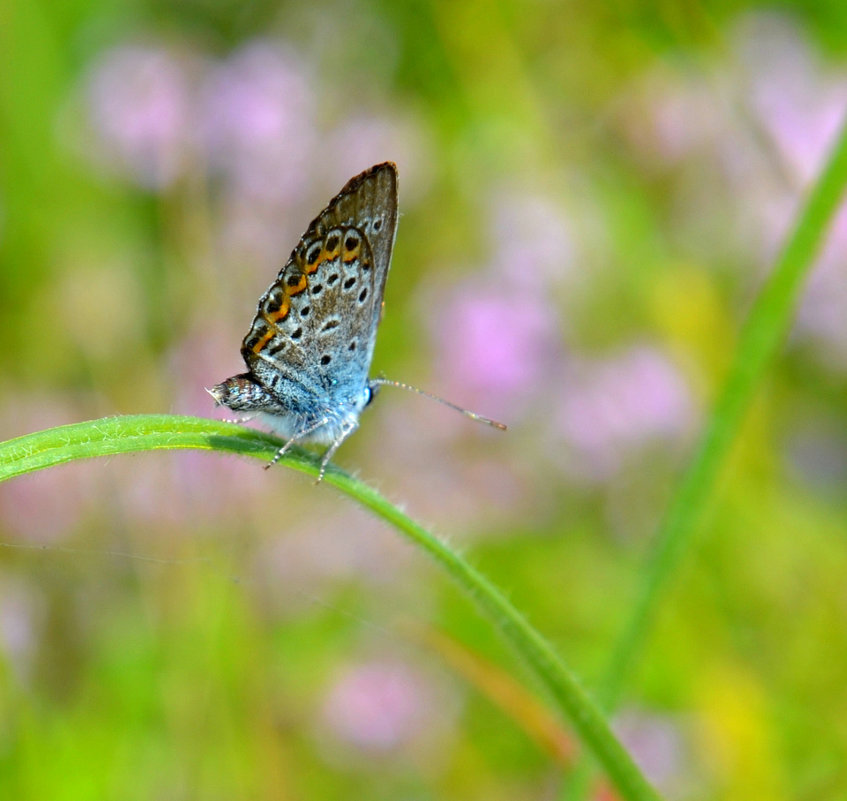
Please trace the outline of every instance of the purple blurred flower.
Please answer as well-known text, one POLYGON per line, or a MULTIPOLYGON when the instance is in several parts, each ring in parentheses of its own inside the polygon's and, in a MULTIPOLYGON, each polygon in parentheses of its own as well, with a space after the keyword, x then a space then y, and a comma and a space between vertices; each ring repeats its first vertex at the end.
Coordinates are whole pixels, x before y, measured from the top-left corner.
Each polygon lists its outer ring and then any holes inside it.
MULTIPOLYGON (((763 147, 761 133, 776 147, 777 155, 785 161, 791 188, 801 187, 817 173, 842 121, 847 102, 847 84, 843 70, 826 66, 790 17, 758 12, 740 17, 733 34, 735 58, 725 68, 698 75, 679 75, 662 68, 646 74, 637 103, 625 114, 626 132, 641 151, 672 163, 691 155, 693 150, 715 147, 730 179, 740 179, 739 186, 744 189, 751 172, 758 174, 760 185, 768 166, 763 147), (747 105, 758 131, 750 131, 750 121, 737 113, 738 105, 747 105)), ((770 175, 771 180, 786 177, 770 175)))
POLYGON ((239 190, 266 200, 275 200, 289 196, 292 189, 301 186, 307 176, 312 144, 316 135, 313 128, 315 99, 303 58, 267 42, 254 42, 235 53, 230 59, 212 71, 203 92, 203 136, 210 164, 222 171, 239 190))
MULTIPOLYGON (((757 14, 743 19, 737 33, 738 49, 747 74, 752 108, 763 129, 771 139, 793 180, 780 191, 759 181, 752 184, 754 196, 747 190, 742 198, 757 217, 768 257, 772 258, 784 237, 799 204, 799 192, 821 168, 847 109, 847 75, 844 70, 826 65, 789 18, 757 14)), ((847 369, 847 260, 844 255, 847 244, 847 210, 846 206, 841 209, 803 297, 794 331, 795 340, 810 343, 817 348, 821 360, 836 369, 847 369)))
POLYGON ((684 743, 678 727, 667 717, 627 710, 618 715, 613 727, 621 741, 644 772, 647 778, 664 792, 670 792, 679 784, 690 769, 686 764, 684 743))
POLYGON ((651 166, 674 167, 671 199, 677 237, 689 248, 700 249, 702 260, 714 264, 737 262, 749 265, 751 254, 762 269, 771 264, 798 208, 802 191, 823 164, 847 108, 847 77, 843 68, 827 64, 803 34, 794 17, 758 12, 741 16, 733 34, 733 58, 696 73, 677 74, 664 65, 648 73, 622 113, 625 134, 651 166))
MULTIPOLYGON (((466 396, 468 391, 496 402, 499 409, 506 409, 519 397, 530 398, 538 386, 546 382, 553 363, 560 356, 559 339, 555 315, 545 300, 535 292, 515 292, 501 282, 482 275, 468 281, 435 305, 437 312, 431 319, 431 330, 438 347, 437 371, 455 388, 450 391, 456 396, 466 396)), ((491 411, 498 414, 498 407, 491 411)))
POLYGON ((89 488, 92 496, 87 496, 79 478, 69 466, 44 471, 36 475, 21 477, 9 482, 0 491, 0 519, 7 530, 13 533, 16 538, 45 545, 58 542, 72 534, 79 524, 89 500, 95 497, 93 488, 89 488))
POLYGON ((746 75, 741 78, 749 87, 749 98, 753 111, 792 171, 803 186, 818 172, 840 126, 847 104, 847 83, 844 71, 827 68, 791 19, 773 14, 756 13, 742 18, 736 30, 737 51, 746 75))
POLYGON ((668 359, 652 348, 642 346, 632 348, 619 355, 606 360, 590 361, 575 364, 568 379, 557 414, 556 425, 567 443, 568 462, 574 471, 591 479, 605 479, 619 470, 629 452, 657 439, 675 439, 689 432, 695 417, 693 402, 684 378, 668 359))
POLYGON ((438 352, 437 372, 448 380, 448 391, 455 397, 477 394, 491 414, 507 413, 513 421, 517 405, 527 408, 538 396, 537 389, 547 386, 560 369, 564 354, 554 294, 561 283, 576 276, 573 266, 575 246, 565 210, 551 198, 505 190, 494 194, 489 216, 490 264, 450 289, 436 288, 427 299, 424 308, 438 352))
POLYGON ((801 192, 823 165, 847 108, 847 76, 843 70, 826 65, 791 19, 773 14, 756 13, 742 18, 735 32, 736 50, 740 64, 724 80, 742 88, 741 102, 748 104, 754 129, 746 134, 738 131, 740 120, 720 138, 719 154, 734 191, 733 199, 738 209, 739 228, 745 239, 760 244, 764 263, 771 263, 798 209, 801 192))
POLYGON ((324 706, 324 717, 330 728, 338 738, 366 751, 378 753, 392 750, 406 743, 422 732, 428 720, 433 701, 429 688, 418 674, 402 663, 389 661, 376 661, 349 669, 330 690, 324 706))
POLYGON ((181 60, 160 46, 122 45, 101 55, 89 72, 86 89, 88 110, 99 146, 89 154, 94 158, 105 158, 115 167, 127 173, 143 186, 153 189, 161 189, 170 185, 179 175, 184 166, 192 108, 189 80, 181 60))

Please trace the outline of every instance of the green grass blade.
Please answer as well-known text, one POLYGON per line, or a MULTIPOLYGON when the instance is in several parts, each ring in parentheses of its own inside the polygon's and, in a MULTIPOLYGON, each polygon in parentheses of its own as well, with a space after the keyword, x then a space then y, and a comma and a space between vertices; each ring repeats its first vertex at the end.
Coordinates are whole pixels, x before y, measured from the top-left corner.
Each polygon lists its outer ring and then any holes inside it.
MULTIPOLYGON (((610 713, 618 705, 627 680, 632 674, 652 630, 655 619, 683 557, 690 549, 698 521, 714 494, 716 483, 764 376, 786 335, 805 279, 811 269, 847 187, 847 122, 846 118, 828 161, 807 199, 772 272, 761 290, 741 332, 732 363, 696 452, 673 496, 658 531, 632 611, 615 646, 599 695, 601 706, 610 713)), ((590 772, 584 763, 576 769, 565 797, 572 799, 586 798, 590 772)))
POLYGON ((605 708, 612 709, 617 705, 625 683, 640 655, 681 558, 689 549, 698 520, 713 495, 716 482, 767 369, 773 360, 789 329, 804 280, 811 268, 847 186, 847 123, 846 119, 830 157, 801 211, 791 234, 757 299, 741 332, 732 363, 696 453, 671 500, 658 532, 653 550, 644 574, 639 595, 614 651, 600 696, 605 708))
MULTIPOLYGON (((604 717, 554 650, 495 585, 456 552, 390 503, 376 491, 337 468, 330 466, 324 479, 382 518, 428 554, 471 596, 533 670, 553 700, 561 716, 570 723, 587 749, 603 767, 622 799, 629 801, 655 801, 658 797, 611 731, 604 717)), ((54 428, 0 443, 0 481, 50 466, 90 457, 159 449, 207 449, 253 456, 268 461, 281 444, 277 439, 251 429, 208 419, 162 415, 144 415, 109 418, 54 428)), ((281 462, 317 477, 320 460, 301 449, 293 449, 281 462)))

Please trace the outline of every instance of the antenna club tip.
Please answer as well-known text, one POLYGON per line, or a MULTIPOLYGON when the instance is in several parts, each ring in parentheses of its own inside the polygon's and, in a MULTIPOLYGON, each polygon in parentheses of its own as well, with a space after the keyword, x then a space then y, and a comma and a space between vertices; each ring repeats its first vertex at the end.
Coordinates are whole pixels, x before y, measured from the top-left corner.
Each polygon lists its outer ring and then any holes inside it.
POLYGON ((438 402, 463 414, 472 419, 502 431, 508 430, 506 425, 459 406, 427 391, 405 383, 385 378, 381 376, 370 380, 369 384, 371 388, 386 385, 410 391, 429 398, 438 402))
POLYGON ((498 421, 478 415, 471 413, 472 418, 489 426, 498 430, 504 431, 508 430, 507 425, 498 421))

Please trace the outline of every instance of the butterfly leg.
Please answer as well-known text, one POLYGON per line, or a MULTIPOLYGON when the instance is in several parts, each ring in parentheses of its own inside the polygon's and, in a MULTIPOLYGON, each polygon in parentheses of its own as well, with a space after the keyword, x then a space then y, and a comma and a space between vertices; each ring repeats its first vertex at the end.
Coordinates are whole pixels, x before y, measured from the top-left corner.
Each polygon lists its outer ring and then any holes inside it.
POLYGON ((319 484, 322 480, 329 462, 342 443, 358 428, 358 421, 349 421, 345 426, 340 435, 326 451, 321 461, 320 470, 315 485, 319 484))
POLYGON ((265 465, 264 469, 266 470, 273 466, 287 453, 291 446, 311 433, 329 422, 328 418, 322 418, 322 419, 308 427, 297 432, 281 447, 277 451, 272 460, 265 465))

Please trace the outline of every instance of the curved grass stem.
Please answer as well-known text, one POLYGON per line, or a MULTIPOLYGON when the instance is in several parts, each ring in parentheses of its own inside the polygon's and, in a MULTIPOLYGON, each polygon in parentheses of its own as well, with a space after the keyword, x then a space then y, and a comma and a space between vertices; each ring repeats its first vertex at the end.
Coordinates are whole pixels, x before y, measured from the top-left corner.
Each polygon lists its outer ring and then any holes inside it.
MULTIPOLYGON (((606 720, 552 647, 495 585, 453 549, 422 527, 372 488, 330 464, 323 479, 384 520, 432 557, 474 600, 528 664, 547 691, 561 717, 570 723, 585 747, 601 765, 623 800, 630 801, 655 801, 659 798, 611 731, 606 720)), ((145 415, 108 418, 50 429, 0 443, 0 481, 40 469, 84 458, 157 449, 206 449, 252 456, 266 461, 273 457, 280 445, 277 439, 261 432, 214 420, 166 415, 145 415)), ((321 461, 299 448, 292 448, 280 462, 296 469, 317 476, 321 461)))

